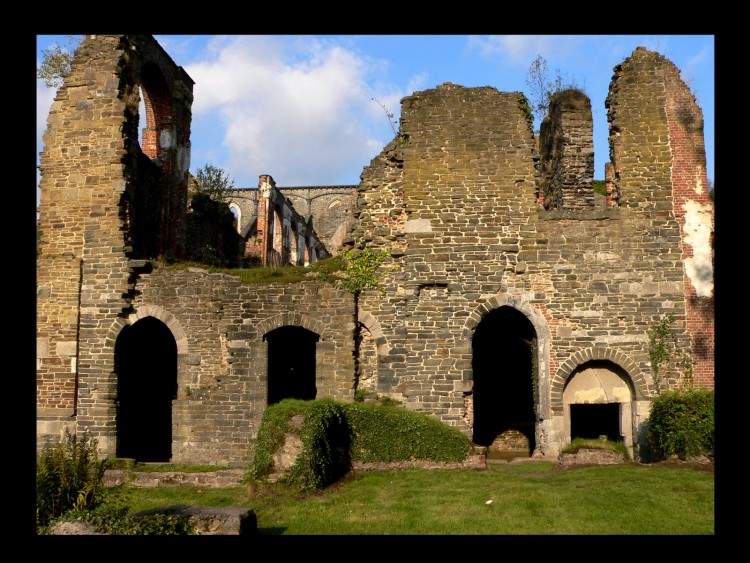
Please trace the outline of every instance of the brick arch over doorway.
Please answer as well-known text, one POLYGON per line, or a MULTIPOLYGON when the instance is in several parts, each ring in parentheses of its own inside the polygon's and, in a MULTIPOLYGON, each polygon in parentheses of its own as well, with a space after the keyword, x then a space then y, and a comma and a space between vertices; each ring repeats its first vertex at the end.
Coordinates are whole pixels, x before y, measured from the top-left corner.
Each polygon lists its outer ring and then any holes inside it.
POLYGON ((266 334, 277 328, 285 326, 298 326, 320 335, 320 341, 325 341, 326 325, 321 322, 299 313, 293 312, 286 312, 260 322, 257 326, 257 332, 265 337, 266 334))
MULTIPOLYGON (((176 341, 178 358, 182 354, 188 354, 188 343, 186 335, 179 322, 173 314, 161 307, 154 305, 146 305, 138 308, 135 312, 128 316, 126 323, 132 325, 140 319, 147 317, 154 317, 164 323, 171 332, 176 341)), ((115 340, 117 335, 122 329, 122 325, 115 335, 115 340)))
POLYGON ((563 392, 569 378, 580 366, 588 362, 596 360, 608 361, 624 370, 631 379, 636 395, 635 399, 644 399, 650 396, 648 382, 637 364, 625 354, 612 348, 589 348, 575 353, 562 364, 550 383, 551 393, 551 409, 556 414, 563 414, 563 392))
MULTIPOLYGON (((635 456, 636 439, 640 431, 642 414, 638 404, 637 395, 643 396, 645 382, 640 378, 641 390, 637 391, 637 384, 625 368, 608 358, 587 359, 577 364, 565 380, 561 395, 563 428, 562 443, 566 444, 577 438, 594 439, 606 436, 607 440, 625 443, 631 458, 635 456)), ((619 360, 628 365, 627 359, 621 354, 619 360)), ((578 357, 587 358, 584 353, 578 357)), ((555 393, 556 398, 560 395, 555 393)))

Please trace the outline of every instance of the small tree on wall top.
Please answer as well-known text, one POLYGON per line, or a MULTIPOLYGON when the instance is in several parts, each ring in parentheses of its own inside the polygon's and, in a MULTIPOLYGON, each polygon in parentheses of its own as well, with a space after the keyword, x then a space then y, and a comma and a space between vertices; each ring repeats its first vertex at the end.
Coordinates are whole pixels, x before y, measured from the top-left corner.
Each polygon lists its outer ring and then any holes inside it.
POLYGON ((556 69, 554 77, 550 79, 550 75, 547 61, 540 55, 537 56, 531 64, 527 73, 526 83, 530 90, 532 105, 532 111, 539 121, 543 120, 548 111, 550 98, 554 92, 562 89, 562 79, 559 69, 556 69))
POLYGON ((70 72, 75 50, 82 41, 83 36, 69 35, 65 35, 67 42, 67 47, 56 45, 42 51, 43 58, 37 70, 37 78, 42 79, 47 87, 52 88, 59 88, 63 83, 64 79, 70 72))
POLYGON ((231 190, 234 189, 234 183, 223 169, 217 167, 210 164, 207 164, 197 170, 196 174, 193 178, 189 195, 189 200, 197 193, 201 193, 206 195, 212 200, 225 203, 229 200, 231 190))

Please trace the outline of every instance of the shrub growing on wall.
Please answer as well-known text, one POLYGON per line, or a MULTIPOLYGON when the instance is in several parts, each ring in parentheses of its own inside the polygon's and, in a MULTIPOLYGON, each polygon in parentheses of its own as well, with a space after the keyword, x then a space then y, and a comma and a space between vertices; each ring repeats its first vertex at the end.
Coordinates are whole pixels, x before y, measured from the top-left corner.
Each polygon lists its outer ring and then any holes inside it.
POLYGON ((684 390, 672 390, 663 392, 654 402, 648 422, 648 447, 655 461, 667 459, 674 456, 684 459, 700 455, 712 454, 714 446, 714 390, 689 388, 684 390))

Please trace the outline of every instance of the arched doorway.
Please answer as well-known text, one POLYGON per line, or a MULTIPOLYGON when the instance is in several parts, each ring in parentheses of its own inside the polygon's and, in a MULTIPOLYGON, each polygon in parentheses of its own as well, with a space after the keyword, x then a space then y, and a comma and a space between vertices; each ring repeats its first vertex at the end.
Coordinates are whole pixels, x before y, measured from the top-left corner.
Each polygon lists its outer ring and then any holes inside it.
POLYGON ((563 392, 563 405, 565 438, 568 443, 576 438, 593 439, 604 437, 610 441, 623 442, 628 448, 632 456, 633 439, 632 401, 635 394, 630 378, 625 371, 614 363, 604 360, 597 360, 584 363, 575 370, 568 379, 563 392))
POLYGON ((490 447, 490 454, 497 452, 530 456, 535 448, 535 379, 533 375, 536 338, 534 327, 524 315, 512 307, 503 306, 487 313, 477 327, 472 340, 473 396, 473 440, 475 444, 490 447))
POLYGON ((140 462, 168 462, 171 457, 172 435, 172 401, 177 397, 177 347, 173 335, 164 323, 153 317, 145 317, 123 328, 117 340, 115 348, 115 363, 117 375, 117 457, 132 458, 140 462))
POLYGON ((316 344, 319 339, 319 335, 302 327, 296 326, 283 326, 269 332, 265 336, 268 346, 268 406, 287 398, 292 398, 304 400, 312 400, 316 398, 317 391, 316 384, 316 344))

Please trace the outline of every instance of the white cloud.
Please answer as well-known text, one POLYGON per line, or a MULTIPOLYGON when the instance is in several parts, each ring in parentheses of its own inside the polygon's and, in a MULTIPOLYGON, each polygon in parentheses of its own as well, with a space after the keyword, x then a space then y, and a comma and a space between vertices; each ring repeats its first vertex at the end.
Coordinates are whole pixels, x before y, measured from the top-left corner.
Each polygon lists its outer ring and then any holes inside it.
POLYGON ((193 107, 194 125, 191 134, 193 171, 206 163, 200 159, 216 152, 209 146, 203 147, 201 128, 213 121, 211 126, 226 131, 221 141, 228 153, 226 162, 213 164, 225 169, 238 187, 254 187, 260 174, 271 174, 280 186, 295 185, 358 183, 358 177, 353 177, 351 161, 360 161, 364 167, 375 155, 373 137, 367 125, 374 121, 372 94, 365 81, 369 67, 365 60, 342 47, 311 38, 259 36, 241 36, 230 38, 218 38, 210 44, 211 59, 187 65, 185 69, 195 82, 193 107))
POLYGON ((576 47, 581 41, 581 37, 560 35, 498 35, 496 36, 470 36, 468 44, 469 49, 477 50, 483 56, 492 58, 497 57, 503 62, 515 65, 530 65, 538 54, 549 60, 558 60, 574 52, 576 47))
POLYGON ((424 72, 412 77, 409 82, 407 86, 407 92, 412 93, 419 90, 424 89, 427 84, 428 77, 428 73, 424 72))

